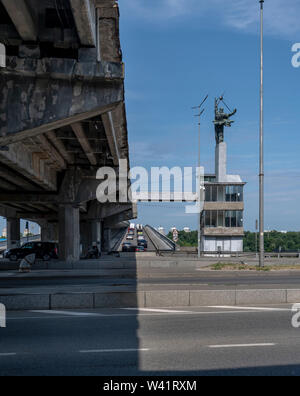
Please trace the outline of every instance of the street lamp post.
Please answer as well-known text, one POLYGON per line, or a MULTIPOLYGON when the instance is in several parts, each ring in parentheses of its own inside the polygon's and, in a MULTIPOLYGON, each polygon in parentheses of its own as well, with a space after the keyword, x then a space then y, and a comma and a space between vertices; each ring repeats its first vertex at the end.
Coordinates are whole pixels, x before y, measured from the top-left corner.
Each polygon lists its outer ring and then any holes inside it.
POLYGON ((260 163, 259 186, 259 213, 260 223, 259 221, 260 243, 259 266, 264 267, 265 254, 264 243, 264 89, 264 58, 263 43, 264 45, 263 36, 263 18, 264 4, 264 0, 260 0, 260 53, 261 51, 260 58, 260 163))
POLYGON ((200 260, 201 256, 201 217, 202 213, 201 208, 201 117, 205 109, 201 110, 202 106, 208 98, 208 94, 199 106, 194 107, 191 109, 199 109, 200 113, 194 116, 199 118, 198 127, 198 176, 199 180, 198 203, 199 214, 198 221, 198 257, 200 260))

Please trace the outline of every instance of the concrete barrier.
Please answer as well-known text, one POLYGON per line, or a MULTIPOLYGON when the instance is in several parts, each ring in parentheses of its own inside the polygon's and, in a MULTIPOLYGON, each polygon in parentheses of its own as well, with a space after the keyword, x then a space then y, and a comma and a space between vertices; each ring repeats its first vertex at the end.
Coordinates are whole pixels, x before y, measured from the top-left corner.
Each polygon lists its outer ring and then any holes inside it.
POLYGON ((194 291, 190 291, 190 306, 198 306, 221 305, 236 305, 236 290, 229 290, 225 291, 219 290, 196 290, 194 291))
POLYGON ((287 290, 279 290, 263 289, 259 290, 236 290, 236 305, 245 305, 249 303, 254 304, 280 304, 287 303, 287 290))
POLYGON ((17 311, 30 310, 46 310, 50 309, 50 294, 13 294, 11 295, 0 295, 0 303, 4 304, 8 312, 9 311, 14 311, 19 310, 17 311))
POLYGON ((7 311, 22 310, 40 310, 63 309, 82 309, 105 308, 139 308, 176 307, 192 307, 224 305, 229 306, 269 304, 300 303, 300 289, 257 289, 255 290, 158 290, 133 292, 127 291, 119 291, 97 292, 93 293, 87 292, 70 293, 12 294, 0 295, 0 303, 5 304, 7 311))
POLYGON ((50 295, 50 309, 92 309, 94 308, 94 297, 93 293, 63 293, 57 294, 50 295))
POLYGON ((175 291, 169 290, 167 291, 149 291, 145 292, 145 306, 150 308, 153 307, 182 307, 189 306, 189 296, 190 292, 187 290, 183 290, 175 291))
POLYGON ((95 308, 134 308, 138 307, 143 308, 145 307, 145 292, 111 292, 109 293, 95 293, 94 304, 95 308))

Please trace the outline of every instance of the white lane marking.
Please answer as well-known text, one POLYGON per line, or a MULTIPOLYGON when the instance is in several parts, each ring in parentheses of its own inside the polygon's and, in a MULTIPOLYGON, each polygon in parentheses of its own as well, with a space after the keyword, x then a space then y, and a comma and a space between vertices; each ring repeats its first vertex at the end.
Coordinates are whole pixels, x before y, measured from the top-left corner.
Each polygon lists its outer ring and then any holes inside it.
POLYGON ((192 313, 192 311, 183 311, 173 310, 161 309, 143 308, 123 308, 122 310, 140 311, 149 312, 166 313, 192 313))
POLYGON ((46 310, 31 310, 33 311, 28 311, 34 313, 51 314, 55 314, 67 316, 86 317, 92 317, 103 316, 102 314, 98 313, 90 313, 78 312, 64 311, 46 310))
POLYGON ((18 354, 14 353, 0 353, 0 357, 16 356, 18 354))
POLYGON ((220 349, 225 348, 223 349, 232 348, 240 348, 257 347, 267 347, 276 346, 276 344, 272 343, 262 343, 258 344, 241 344, 223 345, 210 345, 209 348, 214 349, 220 349))
POLYGON ((118 353, 135 352, 146 352, 151 350, 149 349, 142 348, 140 349, 111 349, 93 350, 84 350, 78 351, 83 354, 94 353, 118 353))
MULTIPOLYGON (((173 311, 167 312, 181 315, 224 315, 233 314, 266 313, 271 311, 264 311, 258 310, 253 308, 253 310, 247 310, 213 311, 201 311, 203 312, 195 311, 178 311, 179 313, 173 311)), ((79 312, 77 316, 71 315, 69 313, 63 312, 63 316, 61 311, 57 311, 62 315, 55 317, 55 319, 62 319, 80 317, 84 318, 87 315, 92 318, 101 317, 101 318, 128 317, 136 316, 136 313, 132 313, 100 314, 79 314, 79 312)), ((6 321, 19 320, 41 320, 54 319, 53 315, 51 316, 30 316, 12 317, 8 317, 6 321)), ((150 312, 148 313, 139 313, 139 316, 151 317, 152 316, 168 316, 163 312, 150 312)), ((50 314, 56 311, 26 311, 29 312, 40 312, 46 314, 50 314)), ((285 311, 290 312, 290 309, 286 309, 285 311)), ((208 307, 201 307, 204 308, 210 308, 208 307)), ((238 307, 232 307, 233 309, 238 307)))
POLYGON ((279 312, 281 311, 286 312, 290 312, 291 310, 292 309, 274 308, 256 307, 249 307, 231 306, 210 306, 206 308, 210 308, 221 309, 242 310, 264 311, 267 312, 279 312))

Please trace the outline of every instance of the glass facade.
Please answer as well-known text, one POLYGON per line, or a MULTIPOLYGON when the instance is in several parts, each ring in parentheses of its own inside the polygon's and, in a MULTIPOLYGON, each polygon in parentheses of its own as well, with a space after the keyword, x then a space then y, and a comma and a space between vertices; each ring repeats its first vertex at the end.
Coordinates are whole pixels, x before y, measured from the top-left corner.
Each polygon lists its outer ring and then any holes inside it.
POLYGON ((212 185, 206 185, 205 188, 205 201, 208 202, 243 202, 243 186, 233 185, 224 186, 212 185))
POLYGON ((204 214, 203 218, 204 222, 204 226, 208 228, 224 227, 229 228, 237 227, 242 228, 243 226, 243 212, 241 211, 205 211, 204 214))

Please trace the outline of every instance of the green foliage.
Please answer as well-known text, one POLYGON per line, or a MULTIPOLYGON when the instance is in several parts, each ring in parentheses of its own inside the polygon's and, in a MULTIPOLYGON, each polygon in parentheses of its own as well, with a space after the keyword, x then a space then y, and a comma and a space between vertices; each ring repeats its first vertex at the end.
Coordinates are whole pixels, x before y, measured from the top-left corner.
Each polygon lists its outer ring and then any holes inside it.
MULTIPOLYGON (((276 231, 272 231, 265 234, 265 248, 266 252, 270 252, 279 251, 280 247, 282 252, 295 251, 300 251, 300 232, 289 232, 286 234, 276 231)), ((197 231, 191 231, 189 234, 183 231, 179 231, 179 239, 178 244, 183 247, 197 247, 198 243, 198 235, 197 231)), ((244 252, 256 252, 256 237, 258 245, 258 234, 251 232, 245 232, 244 243, 244 252)), ((171 240, 173 237, 171 231, 168 236, 171 240)))
MULTIPOLYGON (((198 245, 198 232, 196 231, 192 231, 189 233, 187 233, 183 231, 179 231, 179 238, 178 245, 182 247, 197 247, 198 245)), ((168 234, 168 238, 173 239, 173 236, 171 232, 168 234)))
MULTIPOLYGON (((272 252, 281 250, 282 252, 295 251, 300 251, 300 232, 289 232, 286 234, 276 231, 273 231, 265 233, 265 252, 272 252)), ((256 238, 259 238, 258 234, 249 232, 246 231, 244 241, 244 252, 256 252, 256 238)))

